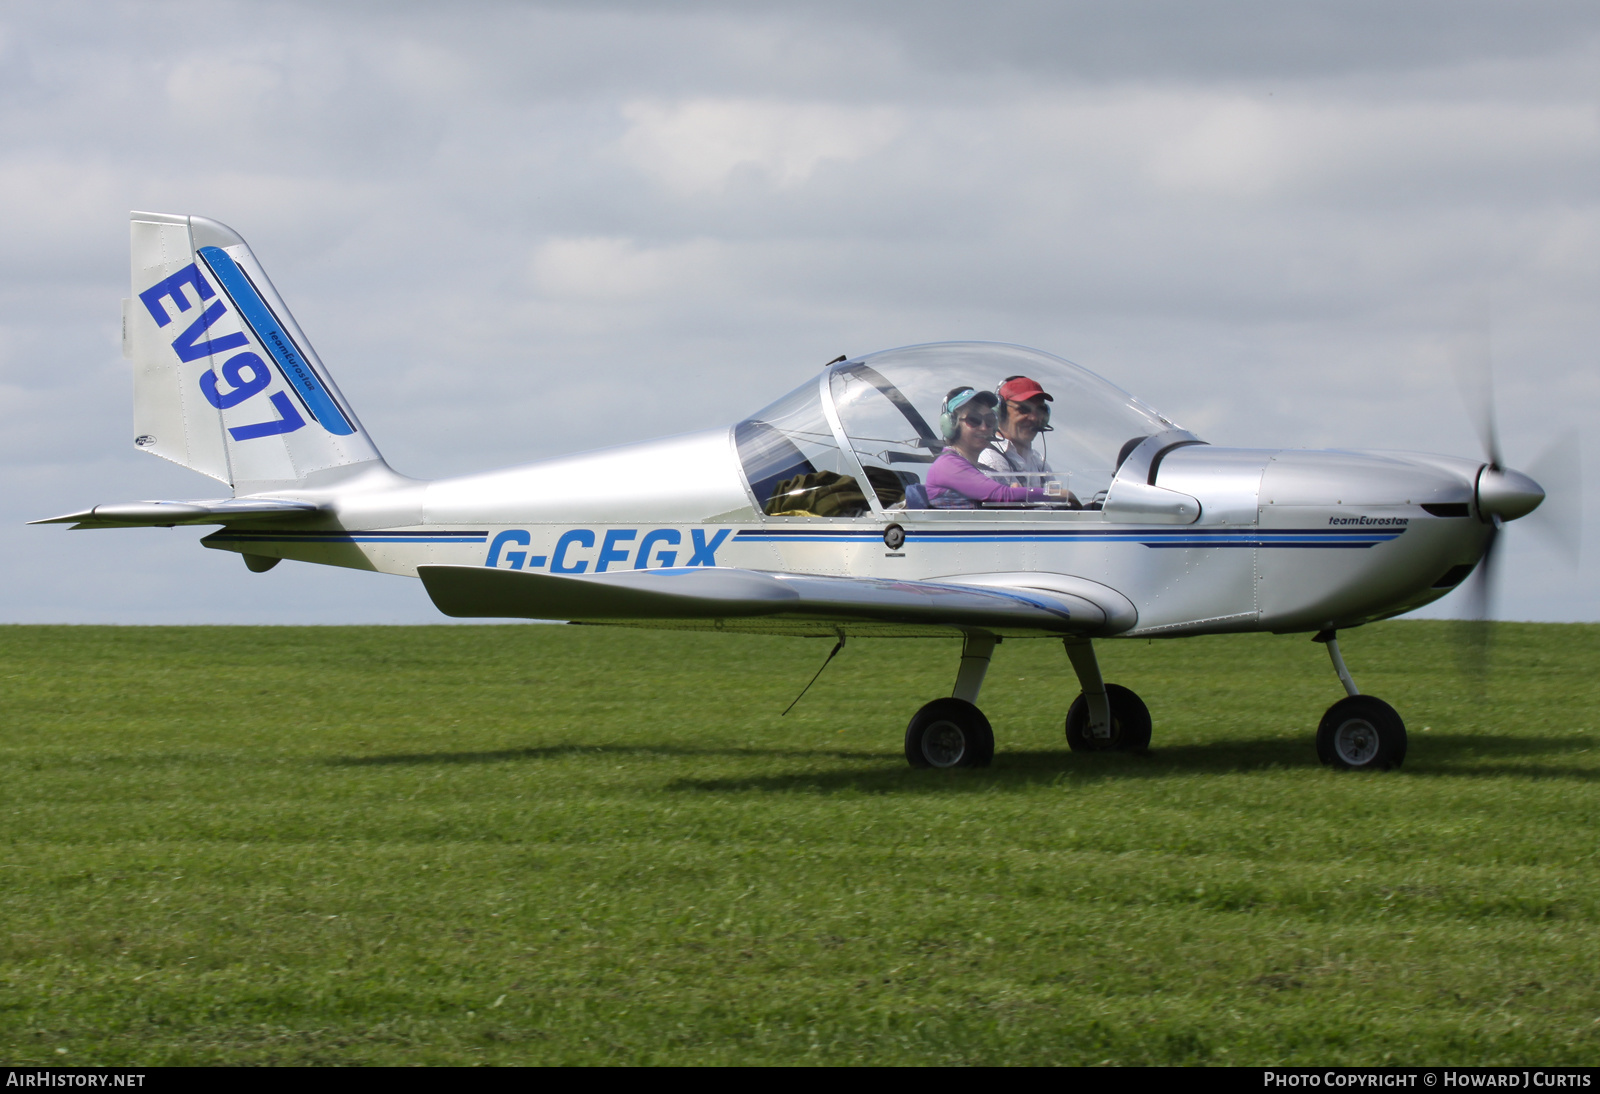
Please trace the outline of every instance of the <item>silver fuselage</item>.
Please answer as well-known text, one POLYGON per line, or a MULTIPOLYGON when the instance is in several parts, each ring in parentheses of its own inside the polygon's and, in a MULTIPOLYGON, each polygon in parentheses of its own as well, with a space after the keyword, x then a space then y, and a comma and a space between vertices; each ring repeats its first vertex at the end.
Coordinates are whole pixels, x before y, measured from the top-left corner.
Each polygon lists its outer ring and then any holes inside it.
POLYGON ((1116 628, 1125 636, 1166 636, 1245 631, 1300 631, 1350 627, 1415 609, 1446 594, 1482 555, 1493 527, 1480 518, 1473 499, 1481 461, 1409 453, 1223 448, 1197 443, 1165 451, 1153 476, 1135 457, 1117 471, 1117 481, 1143 482, 1199 500, 1199 517, 1186 524, 1117 520, 1104 511, 1030 510, 883 510, 844 519, 761 515, 745 480, 730 429, 719 429, 431 482, 405 479, 376 462, 278 496, 320 503, 325 511, 294 525, 234 526, 206 537, 206 546, 270 558, 284 558, 413 576, 423 564, 472 565, 576 575, 630 569, 713 565, 785 573, 918 580, 996 573, 1065 575, 1114 590, 1131 605, 1116 628), (884 532, 893 523, 904 529, 904 544, 890 550, 884 532))

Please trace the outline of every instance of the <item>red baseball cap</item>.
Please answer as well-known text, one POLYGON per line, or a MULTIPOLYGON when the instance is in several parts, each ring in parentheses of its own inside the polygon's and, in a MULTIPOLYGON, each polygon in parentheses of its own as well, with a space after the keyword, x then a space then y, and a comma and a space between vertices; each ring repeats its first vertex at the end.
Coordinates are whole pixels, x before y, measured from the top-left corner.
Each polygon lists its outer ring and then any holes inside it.
POLYGON ((1023 375, 1010 379, 999 386, 998 393, 1001 399, 1018 402, 1024 402, 1030 399, 1041 396, 1048 401, 1053 401, 1053 397, 1044 391, 1036 381, 1023 375))

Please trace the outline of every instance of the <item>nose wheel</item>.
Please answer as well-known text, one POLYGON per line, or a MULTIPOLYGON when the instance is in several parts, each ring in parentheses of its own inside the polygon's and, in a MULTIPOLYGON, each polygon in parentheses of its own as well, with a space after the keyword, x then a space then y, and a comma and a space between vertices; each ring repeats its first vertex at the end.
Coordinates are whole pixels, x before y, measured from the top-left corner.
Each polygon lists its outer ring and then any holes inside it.
POLYGON ((1360 693, 1344 662, 1335 630, 1328 629, 1318 633, 1312 640, 1325 645, 1336 673, 1348 695, 1331 706, 1320 721, 1316 737, 1318 758, 1325 765, 1344 770, 1388 770, 1400 766, 1406 755, 1408 740, 1403 720, 1391 705, 1373 696, 1360 693))
POLYGON ((1336 702, 1324 715, 1318 727, 1316 742, 1319 759, 1324 765, 1349 770, 1386 770, 1400 766, 1405 757, 1408 740, 1403 720, 1388 703, 1369 695, 1354 695, 1336 702))

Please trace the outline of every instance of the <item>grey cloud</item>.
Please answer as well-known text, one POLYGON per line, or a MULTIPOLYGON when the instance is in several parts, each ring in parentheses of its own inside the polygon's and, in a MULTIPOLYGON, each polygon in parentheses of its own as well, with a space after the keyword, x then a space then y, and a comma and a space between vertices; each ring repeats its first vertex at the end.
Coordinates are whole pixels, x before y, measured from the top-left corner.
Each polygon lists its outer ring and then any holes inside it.
MULTIPOLYGON (((1519 60, 1561 50, 1576 40, 1600 36, 1600 18, 1593 6, 1572 0, 1512 4, 1491 0, 1428 0, 1400 5, 1374 0, 1330 0, 1292 4, 1250 0, 1219 6, 1172 0, 1145 0, 1111 5, 1088 0, 999 0, 979 6, 956 0, 866 4, 819 0, 754 5, 715 0, 691 7, 725 15, 761 10, 805 26, 853 24, 898 45, 917 67, 933 70, 1011 68, 1068 78, 1228 81, 1275 78, 1293 81, 1451 66, 1490 58, 1519 60)), ((610 11, 644 12, 655 6, 638 0, 603 5, 610 11)))

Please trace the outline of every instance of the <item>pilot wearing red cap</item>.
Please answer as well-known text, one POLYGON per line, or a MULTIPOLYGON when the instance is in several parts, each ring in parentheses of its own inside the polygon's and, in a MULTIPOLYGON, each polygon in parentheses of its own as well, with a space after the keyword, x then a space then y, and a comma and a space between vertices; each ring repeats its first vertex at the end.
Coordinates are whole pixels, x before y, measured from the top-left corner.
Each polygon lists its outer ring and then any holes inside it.
MULTIPOLYGON (((1007 378, 999 387, 998 428, 1000 436, 980 455, 979 464, 997 480, 1021 486, 1042 487, 1054 471, 1033 447, 1034 440, 1049 427, 1051 397, 1033 378, 1018 375, 1007 378)), ((1067 503, 1077 508, 1077 501, 1070 493, 1066 495, 1067 503)))

